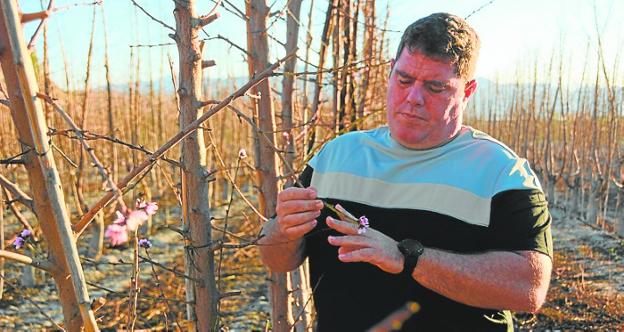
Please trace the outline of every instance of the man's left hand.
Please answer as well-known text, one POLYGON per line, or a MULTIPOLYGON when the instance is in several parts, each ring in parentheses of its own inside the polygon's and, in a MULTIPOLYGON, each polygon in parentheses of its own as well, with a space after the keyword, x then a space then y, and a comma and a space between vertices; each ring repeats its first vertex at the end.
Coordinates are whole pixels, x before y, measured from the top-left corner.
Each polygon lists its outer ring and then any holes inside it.
POLYGON ((338 259, 343 262, 366 262, 374 265, 386 272, 396 274, 400 273, 403 270, 404 258, 397 246, 397 241, 372 228, 367 228, 365 233, 358 234, 358 226, 349 222, 327 217, 326 222, 329 227, 345 235, 343 236, 328 236, 328 242, 332 245, 339 247, 338 252, 338 259))

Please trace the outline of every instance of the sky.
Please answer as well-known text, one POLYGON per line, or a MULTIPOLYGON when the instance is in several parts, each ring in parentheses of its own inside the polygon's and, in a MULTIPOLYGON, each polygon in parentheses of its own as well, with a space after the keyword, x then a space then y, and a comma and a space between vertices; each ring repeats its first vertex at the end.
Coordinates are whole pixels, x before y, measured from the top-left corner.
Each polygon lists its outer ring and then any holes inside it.
MULTIPOLYGON (((467 19, 480 35, 482 45, 476 76, 494 81, 509 82, 528 80, 535 64, 539 65, 538 80, 547 79, 547 66, 551 58, 563 59, 565 75, 568 81, 579 83, 585 62, 592 70, 596 69, 597 27, 600 34, 607 65, 611 72, 615 67, 617 85, 624 85, 622 70, 613 66, 618 53, 623 52, 624 38, 624 0, 383 0, 377 0, 378 25, 382 26, 388 9, 388 25, 389 57, 394 54, 403 29, 415 20, 434 12, 449 12, 467 19)), ((131 45, 172 44, 163 46, 133 48, 135 57, 140 59, 140 81, 171 80, 168 58, 177 64, 177 49, 168 35, 171 31, 148 17, 128 0, 103 0, 103 4, 96 7, 95 33, 91 87, 104 87, 104 21, 106 21, 113 85, 124 86, 132 74, 131 45)), ((64 87, 66 65, 70 73, 73 88, 82 88, 86 70, 87 56, 94 6, 84 5, 89 0, 55 0, 55 6, 65 9, 53 14, 48 22, 48 39, 52 79, 64 87)), ((206 41, 204 58, 216 60, 217 66, 206 69, 205 75, 212 78, 247 77, 247 68, 243 53, 219 38, 206 41)), ((246 44, 244 21, 231 12, 219 8, 221 17, 213 23, 205 27, 202 38, 224 37, 244 48, 246 44)), ((152 15, 170 26, 175 26, 172 0, 134 0, 152 15)), ((328 0, 314 0, 312 8, 313 48, 317 50, 328 0)), ((285 41, 285 22, 277 16, 270 18, 272 35, 278 40, 285 41)), ((301 12, 302 25, 299 42, 303 45, 305 27, 312 0, 304 0, 301 12)), ((18 0, 24 12, 41 10, 43 0, 18 0)), ((209 12, 214 6, 213 0, 197 0, 197 11, 199 15, 209 12)), ((272 60, 285 54, 282 46, 273 42, 270 49, 272 60)), ((284 9, 286 0, 272 0, 272 13, 284 9)), ((37 24, 29 23, 24 27, 27 38, 32 34, 37 24)), ((228 0, 233 4, 244 12, 244 0, 228 0)), ((43 41, 42 35, 37 43, 37 53, 42 57, 43 41)), ((303 57, 304 51, 301 46, 299 55, 303 57)))

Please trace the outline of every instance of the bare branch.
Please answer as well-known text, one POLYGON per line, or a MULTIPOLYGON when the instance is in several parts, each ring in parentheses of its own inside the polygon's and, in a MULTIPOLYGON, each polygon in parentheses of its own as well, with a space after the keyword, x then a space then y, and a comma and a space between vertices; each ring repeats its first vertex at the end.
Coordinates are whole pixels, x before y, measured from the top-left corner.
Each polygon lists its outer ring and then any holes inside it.
MULTIPOLYGON (((48 6, 46 10, 41 12, 41 18, 40 16, 41 21, 38 26, 31 38, 27 46, 27 49, 32 50, 32 49, 37 38, 40 32, 42 27, 49 16, 51 12, 54 2, 54 0, 50 0, 48 6)), ((24 22, 25 24, 25 15, 23 15, 21 19, 23 24, 24 22)))
POLYGON ((98 5, 102 4, 103 0, 97 0, 95 1, 89 1, 81 3, 75 3, 57 7, 51 9, 52 12, 59 12, 61 11, 70 9, 72 7, 85 6, 98 5))
MULTIPOLYGON (((246 91, 257 85, 266 78, 274 75, 274 70, 278 68, 282 63, 294 55, 294 53, 290 53, 257 75, 256 77, 227 97, 220 103, 212 108, 175 135, 159 148, 154 153, 150 158, 145 160, 138 165, 122 180, 117 184, 122 191, 131 181, 144 172, 147 168, 152 166, 159 159, 170 149, 194 131, 198 129, 202 123, 222 109, 229 105, 234 100, 244 95, 246 91)), ((77 238, 86 229, 97 212, 110 203, 114 195, 109 192, 97 202, 94 205, 81 219, 74 227, 75 235, 77 238)))
POLYGON ((58 272, 56 266, 47 260, 34 259, 28 256, 21 254, 1 249, 0 250, 0 257, 1 257, 17 262, 24 264, 33 266, 33 267, 41 269, 53 275, 58 272))
POLYGON ((205 100, 207 101, 202 101, 197 103, 195 106, 199 108, 211 105, 219 104, 222 101, 218 100, 205 100))
POLYGON ((131 0, 131 2, 143 12, 150 18, 156 22, 159 23, 166 28, 167 28, 175 32, 175 29, 162 21, 158 19, 153 16, 142 7, 134 0, 131 0))
POLYGON ((21 20, 20 18, 21 23, 27 23, 36 20, 44 20, 49 17, 49 13, 50 14, 48 10, 43 10, 45 11, 41 11, 32 13, 26 13, 21 15, 21 20))
POLYGON ((193 25, 193 26, 197 28, 201 28, 211 23, 220 17, 220 14, 217 12, 209 14, 194 20, 193 25))
POLYGON ((225 41, 233 47, 244 53, 246 56, 250 56, 250 52, 249 54, 246 49, 241 47, 227 38, 219 34, 215 37, 209 37, 208 35, 208 38, 204 39, 205 41, 209 40, 218 39, 225 41))
POLYGON ((481 6, 473 11, 468 15, 464 18, 466 20, 486 7, 494 2, 496 0, 490 0, 490 1, 481 6))
POLYGON ((139 257, 142 261, 147 262, 153 265, 160 267, 160 268, 170 272, 180 277, 191 280, 195 282, 200 282, 202 281, 198 279, 184 274, 184 273, 180 272, 175 269, 172 269, 168 267, 149 258, 139 255, 139 257))
POLYGON ((247 198, 242 192, 230 174, 226 169, 225 163, 222 158, 219 152, 214 143, 212 134, 209 134, 209 138, 212 142, 212 145, 214 148, 215 157, 220 164, 223 169, 225 170, 224 173, 228 179, 234 189, 238 194, 241 199, 245 202, 260 219, 264 221, 269 221, 265 216, 263 216, 261 212, 257 210, 253 204, 247 198))
MULTIPOLYGON (((15 201, 12 196, 11 191, 10 193, 7 189, 3 187, 2 190, 6 198, 6 202, 16 218, 23 226, 26 229, 30 231, 33 235, 33 237, 35 237, 33 228, 32 227, 28 221, 20 211, 15 205, 14 203, 15 201)), ((32 211, 34 212, 34 208, 32 211)))
MULTIPOLYGON (((141 145, 135 145, 121 140, 117 138, 91 132, 87 130, 81 132, 85 140, 97 140, 99 139, 104 140, 125 146, 125 147, 142 152, 147 155, 151 155, 155 153, 147 149, 141 145)), ((51 131, 50 135, 62 135, 67 137, 71 139, 77 139, 79 138, 69 135, 67 130, 57 130, 51 127, 51 131)), ((179 162, 170 158, 162 157, 161 159, 166 162, 176 167, 181 167, 179 162)))
POLYGON ((68 155, 54 144, 51 144, 52 148, 58 152, 64 160, 65 160, 74 168, 78 168, 78 166, 68 155))
MULTIPOLYGON (((57 323, 34 301, 28 296, 23 296, 22 298, 31 304, 50 322, 60 331, 65 332, 66 330, 65 328, 57 323)), ((21 288, 8 282, 4 275, 0 273, 0 278, 10 286, 17 290, 17 289, 21 289, 21 288)))
POLYGON ((33 200, 17 186, 17 185, 1 174, 0 175, 0 186, 4 187, 7 190, 15 196, 14 200, 19 202, 27 207, 32 211, 34 211, 34 207, 33 200))
POLYGON ((202 63, 202 68, 206 68, 211 67, 216 65, 216 64, 215 60, 203 60, 202 63))

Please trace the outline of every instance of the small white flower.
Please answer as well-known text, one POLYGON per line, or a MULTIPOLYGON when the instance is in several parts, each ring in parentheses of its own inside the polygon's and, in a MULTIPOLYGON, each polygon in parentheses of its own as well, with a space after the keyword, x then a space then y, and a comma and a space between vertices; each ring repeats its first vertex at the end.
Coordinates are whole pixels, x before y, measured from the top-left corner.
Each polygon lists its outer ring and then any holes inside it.
POLYGON ((247 156, 246 150, 243 148, 241 148, 238 153, 239 158, 241 159, 245 159, 247 156))

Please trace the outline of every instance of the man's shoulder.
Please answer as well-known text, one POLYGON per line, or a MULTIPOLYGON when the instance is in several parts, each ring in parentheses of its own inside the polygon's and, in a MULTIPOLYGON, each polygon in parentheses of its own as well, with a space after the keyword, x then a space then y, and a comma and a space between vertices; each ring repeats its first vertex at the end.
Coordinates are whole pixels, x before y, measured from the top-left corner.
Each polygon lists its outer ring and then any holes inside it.
POLYGON ((325 144, 318 153, 319 155, 338 154, 342 155, 351 151, 356 151, 371 145, 379 144, 384 138, 384 133, 387 132, 387 127, 380 127, 375 129, 354 131, 340 135, 332 139, 325 144))
POLYGON ((359 130, 346 133, 336 137, 327 143, 327 145, 333 147, 333 148, 338 147, 348 146, 358 144, 368 144, 373 142, 382 140, 389 129, 385 126, 367 130, 359 130))
POLYGON ((482 151, 504 163, 520 158, 510 147, 486 133, 475 128, 467 127, 470 142, 477 151, 482 151))
POLYGON ((383 141, 387 135, 387 127, 380 127, 375 129, 349 132, 335 138, 324 144, 323 146, 307 164, 317 171, 336 171, 337 168, 344 169, 360 163, 366 154, 362 154, 363 149, 376 150, 384 144, 383 141))
POLYGON ((494 192, 499 192, 514 189, 536 189, 541 190, 541 185, 537 177, 526 159, 518 155, 509 147, 503 143, 484 132, 473 128, 468 127, 469 133, 468 141, 474 158, 478 158, 479 164, 486 168, 491 176, 496 176, 496 183, 494 192))

